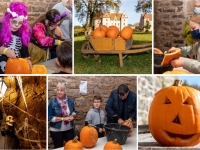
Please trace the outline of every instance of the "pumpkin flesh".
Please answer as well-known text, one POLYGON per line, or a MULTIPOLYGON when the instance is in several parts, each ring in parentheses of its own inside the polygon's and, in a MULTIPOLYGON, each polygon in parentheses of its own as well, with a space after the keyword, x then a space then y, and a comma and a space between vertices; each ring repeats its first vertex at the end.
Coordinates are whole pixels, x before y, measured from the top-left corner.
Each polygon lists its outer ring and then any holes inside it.
POLYGON ((170 65, 170 62, 175 59, 178 59, 179 58, 181 54, 181 50, 179 49, 178 48, 175 52, 169 53, 164 54, 164 57, 162 63, 161 61, 161 65, 170 65))
POLYGON ((170 146, 192 146, 200 143, 200 98, 200 92, 190 87, 183 86, 179 87, 175 86, 171 86, 162 89, 156 93, 151 105, 149 112, 149 128, 153 136, 157 141, 163 145, 170 146))

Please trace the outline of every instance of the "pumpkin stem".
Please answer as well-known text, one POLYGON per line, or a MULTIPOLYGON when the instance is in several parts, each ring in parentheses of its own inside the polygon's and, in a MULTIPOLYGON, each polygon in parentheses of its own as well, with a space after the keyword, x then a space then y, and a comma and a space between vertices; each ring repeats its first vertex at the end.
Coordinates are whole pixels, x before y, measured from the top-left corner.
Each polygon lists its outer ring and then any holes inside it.
POLYGON ((74 143, 76 143, 78 139, 78 135, 77 137, 76 135, 72 141, 74 143))
POLYGON ((182 86, 182 80, 175 79, 173 85, 171 86, 182 86))
POLYGON ((114 139, 113 143, 116 144, 117 144, 117 139, 114 139))

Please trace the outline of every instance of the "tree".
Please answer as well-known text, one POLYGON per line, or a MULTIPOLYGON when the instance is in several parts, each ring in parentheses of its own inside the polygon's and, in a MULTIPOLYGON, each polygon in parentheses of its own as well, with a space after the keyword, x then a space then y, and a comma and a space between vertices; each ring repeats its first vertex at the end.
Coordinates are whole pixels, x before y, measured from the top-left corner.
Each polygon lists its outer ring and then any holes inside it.
POLYGON ((104 12, 108 11, 112 10, 111 9, 116 11, 117 12, 118 12, 121 4, 121 0, 74 0, 74 5, 76 12, 75 17, 79 18, 78 19, 78 21, 83 22, 85 18, 85 25, 89 24, 90 27, 92 27, 94 23, 94 18, 97 17, 101 16, 104 12))
POLYGON ((151 26, 149 20, 146 20, 146 23, 144 27, 145 28, 145 32, 148 33, 150 28, 151 28, 151 26))
POLYGON ((151 13, 152 9, 152 0, 138 0, 138 2, 137 6, 135 6, 136 9, 134 10, 138 13, 139 12, 145 13, 143 14, 151 13))

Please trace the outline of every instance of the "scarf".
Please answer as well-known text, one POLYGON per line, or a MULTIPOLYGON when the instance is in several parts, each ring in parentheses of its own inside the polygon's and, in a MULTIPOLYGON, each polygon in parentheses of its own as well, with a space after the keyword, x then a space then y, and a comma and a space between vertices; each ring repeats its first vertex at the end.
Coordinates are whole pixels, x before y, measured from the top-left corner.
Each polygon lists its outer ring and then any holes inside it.
MULTIPOLYGON (((70 115, 68 114, 67 113, 67 109, 68 97, 66 96, 63 98, 65 99, 61 99, 57 97, 56 98, 61 107, 61 116, 66 117, 70 115)), ((66 126, 69 122, 68 121, 64 121, 64 123, 66 126)))

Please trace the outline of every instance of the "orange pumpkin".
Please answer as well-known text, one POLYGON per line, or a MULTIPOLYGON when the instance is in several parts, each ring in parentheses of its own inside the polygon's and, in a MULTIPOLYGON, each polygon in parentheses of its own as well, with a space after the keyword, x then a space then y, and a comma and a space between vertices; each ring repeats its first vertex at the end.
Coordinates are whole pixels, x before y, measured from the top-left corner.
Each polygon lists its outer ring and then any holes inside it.
POLYGON ((175 52, 169 53, 164 54, 164 57, 162 63, 161 61, 161 65, 170 65, 170 62, 174 59, 178 59, 180 57, 181 53, 181 49, 177 48, 175 52))
POLYGON ((96 28, 93 32, 93 36, 98 37, 105 37, 106 35, 105 29, 104 31, 102 28, 96 28))
POLYGON ((118 35, 119 35, 119 31, 118 27, 114 26, 110 26, 109 29, 113 29, 116 30, 117 34, 118 35))
POLYGON ((171 71, 167 71, 162 74, 189 74, 187 72, 180 70, 173 70, 171 71))
POLYGON ((117 142, 117 139, 113 140, 115 141, 110 141, 105 144, 104 149, 105 150, 122 150, 121 144, 120 146, 117 142))
POLYGON ((155 94, 154 98, 150 107, 148 118, 148 123, 150 131, 154 138, 161 144, 167 146, 193 146, 200 143, 200 92, 194 88, 186 86, 182 86, 182 80, 175 80, 173 85, 162 89, 155 94))
POLYGON ((104 25, 101 25, 97 28, 100 28, 104 30, 106 33, 108 29, 108 27, 104 25))
POLYGON ((98 133, 96 129, 90 125, 86 126, 81 129, 80 136, 80 140, 84 147, 85 147, 89 148, 94 147, 97 142, 98 138, 98 133))
POLYGON ((32 74, 47 74, 48 73, 47 68, 43 65, 34 65, 32 69, 32 74))
POLYGON ((163 52, 161 50, 157 49, 154 48, 154 54, 163 54, 163 52))
POLYGON ((120 35, 123 39, 127 40, 131 38, 133 33, 133 29, 131 27, 127 26, 123 28, 120 35))
MULTIPOLYGON (((129 133, 128 135, 129 137, 132 133, 134 129, 133 127, 129 126, 131 128, 129 133)), ((122 124, 128 126, 128 122, 126 121, 122 124)))
POLYGON ((83 147, 82 143, 78 141, 78 137, 77 135, 74 139, 67 142, 64 147, 64 150, 84 150, 83 147))
POLYGON ((106 36, 110 38, 117 38, 118 36, 118 35, 115 29, 108 29, 106 33, 106 36))
POLYGON ((5 70, 5 74, 31 74, 31 70, 28 60, 24 59, 25 58, 21 58, 11 59, 9 58, 6 64, 5 70))

